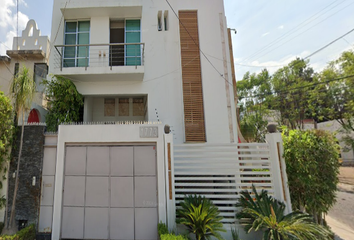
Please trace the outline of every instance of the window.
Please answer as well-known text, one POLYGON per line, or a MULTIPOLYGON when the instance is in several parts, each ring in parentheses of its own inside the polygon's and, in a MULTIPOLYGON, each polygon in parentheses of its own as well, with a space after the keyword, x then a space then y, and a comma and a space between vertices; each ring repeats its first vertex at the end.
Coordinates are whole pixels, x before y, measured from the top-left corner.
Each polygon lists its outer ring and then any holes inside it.
POLYGON ((126 43, 138 43, 140 44, 133 45, 126 45, 126 52, 125 50, 126 57, 125 61, 127 66, 140 66, 141 64, 141 48, 140 43, 141 41, 141 25, 140 20, 126 20, 125 37, 126 43))
POLYGON ((14 72, 14 77, 16 77, 19 71, 19 63, 15 63, 14 72))
POLYGON ((107 117, 114 117, 115 115, 115 98, 105 98, 104 101, 104 116, 107 117))
POLYGON ((162 15, 162 11, 158 11, 157 20, 158 22, 157 23, 158 31, 162 31, 162 20, 161 22, 162 15))
POLYGON ((119 116, 129 116, 129 98, 119 98, 119 116))
POLYGON ((144 116, 145 114, 145 109, 144 98, 133 98, 133 116, 144 116))
POLYGON ((48 73, 48 68, 47 64, 43 63, 35 63, 34 66, 34 80, 36 84, 37 88, 37 90, 42 89, 41 84, 42 80, 46 78, 48 73))
POLYGON ((164 13, 164 30, 167 31, 168 31, 169 28, 168 23, 168 13, 167 9, 164 13))
MULTIPOLYGON (((66 22, 65 27, 65 45, 76 45, 89 44, 90 32, 90 21, 79 21, 77 22, 66 22)), ((63 67, 84 67, 88 66, 89 52, 89 46, 72 46, 70 47, 64 47, 64 53, 63 67)))

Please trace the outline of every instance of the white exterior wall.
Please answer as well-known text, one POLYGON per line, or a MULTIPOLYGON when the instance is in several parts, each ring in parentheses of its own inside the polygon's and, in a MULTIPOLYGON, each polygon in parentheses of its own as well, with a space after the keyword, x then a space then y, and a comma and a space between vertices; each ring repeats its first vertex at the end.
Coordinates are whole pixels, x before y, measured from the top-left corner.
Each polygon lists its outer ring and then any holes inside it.
MULTIPOLYGON (((74 17, 85 19, 91 14, 90 22, 91 26, 90 37, 91 44, 98 43, 109 43, 109 20, 123 18, 139 18, 139 9, 141 9, 141 31, 142 41, 145 45, 144 77, 143 81, 125 80, 114 80, 106 78, 104 73, 95 81, 87 81, 83 80, 77 81, 72 77, 80 93, 85 96, 120 95, 139 94, 148 96, 148 111, 149 121, 155 121, 159 118, 164 124, 169 124, 174 134, 174 141, 179 144, 185 141, 184 134, 182 78, 180 50, 179 21, 165 1, 161 0, 153 1, 115 1, 111 0, 99 1, 68 1, 64 12, 65 0, 55 0, 53 8, 52 37, 53 41, 58 30, 57 39, 53 42, 54 46, 63 44, 64 36, 64 19, 73 20, 74 17), (169 31, 157 31, 157 15, 159 10, 163 13, 168 10, 169 31), (115 16, 110 10, 118 6, 129 9, 124 13, 117 10, 115 16), (94 7, 100 7, 97 11, 93 11, 94 7), (62 19, 62 11, 66 17, 62 19), (75 8, 84 8, 79 10, 75 8)), ((208 143, 230 143, 230 134, 225 85, 225 81, 201 54, 201 62, 203 87, 206 134, 208 143)), ((198 10, 200 47, 219 72, 224 74, 221 33, 220 26, 220 12, 224 16, 223 0, 206 0, 202 2, 198 0, 181 0, 171 3, 176 12, 180 10, 198 10)), ((234 138, 237 139, 236 128, 236 115, 234 101, 231 102, 233 129, 234 138)), ((232 83, 230 61, 227 56, 229 82, 232 83)), ((228 41, 226 27, 224 32, 227 52, 229 57, 228 41)), ((54 63, 52 54, 49 72, 54 72, 54 63)), ((232 85, 229 89, 232 101, 233 97, 232 85)), ((79 71, 86 71, 83 69, 75 69, 79 71)))
MULTIPOLYGON (((341 147, 341 157, 343 161, 343 165, 344 164, 354 165, 354 154, 353 150, 347 151, 343 151, 343 149, 345 146, 345 144, 340 140, 347 135, 340 132, 339 132, 342 128, 340 124, 337 121, 333 120, 334 121, 330 121, 317 124, 318 125, 318 129, 325 130, 330 132, 335 133, 341 147)), ((351 134, 351 136, 354 137, 354 133, 351 134)))

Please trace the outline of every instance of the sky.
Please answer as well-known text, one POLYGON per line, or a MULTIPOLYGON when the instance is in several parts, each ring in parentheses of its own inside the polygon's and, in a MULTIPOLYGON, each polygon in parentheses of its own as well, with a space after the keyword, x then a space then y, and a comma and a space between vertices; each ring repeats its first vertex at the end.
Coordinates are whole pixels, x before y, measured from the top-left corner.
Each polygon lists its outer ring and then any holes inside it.
MULTIPOLYGON (((237 80, 241 80, 244 74, 248 71, 257 73, 266 67, 271 73, 286 65, 297 57, 306 57, 354 28, 354 0, 348 0, 229 0, 224 0, 225 10, 229 28, 236 29, 237 33, 232 35, 235 64, 237 80)), ((53 4, 53 0, 19 0, 19 34, 21 34, 29 19, 35 19, 42 34, 50 37, 51 27, 51 17, 53 4)), ((0 55, 4 55, 7 49, 12 48, 12 39, 16 34, 16 0, 0 0, 0 55)), ((354 31, 310 58, 310 65, 317 71, 322 70, 328 62, 339 57, 340 53, 346 50, 353 49, 354 43, 354 31)), ((220 61, 217 59, 209 59, 213 61, 220 61)))

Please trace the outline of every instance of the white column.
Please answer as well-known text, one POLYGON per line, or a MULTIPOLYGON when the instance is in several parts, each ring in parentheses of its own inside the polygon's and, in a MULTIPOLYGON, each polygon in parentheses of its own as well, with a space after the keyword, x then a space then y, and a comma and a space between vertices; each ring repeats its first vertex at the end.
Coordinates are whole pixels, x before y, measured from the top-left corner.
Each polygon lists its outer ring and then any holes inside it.
POLYGON ((289 213, 292 212, 292 208, 288 184, 288 180, 286 170, 286 165, 284 157, 283 158, 284 152, 283 143, 282 138, 280 133, 271 133, 266 135, 266 140, 269 145, 270 151, 270 156, 272 167, 272 172, 274 188, 274 197, 279 200, 285 203, 286 205, 285 213, 289 213))
POLYGON ((167 214, 167 220, 166 224, 167 224, 169 230, 171 231, 175 229, 175 221, 176 217, 175 210, 175 201, 174 180, 174 163, 173 158, 174 160, 173 153, 173 134, 171 133, 169 134, 164 134, 165 154, 165 180, 166 192, 167 214))

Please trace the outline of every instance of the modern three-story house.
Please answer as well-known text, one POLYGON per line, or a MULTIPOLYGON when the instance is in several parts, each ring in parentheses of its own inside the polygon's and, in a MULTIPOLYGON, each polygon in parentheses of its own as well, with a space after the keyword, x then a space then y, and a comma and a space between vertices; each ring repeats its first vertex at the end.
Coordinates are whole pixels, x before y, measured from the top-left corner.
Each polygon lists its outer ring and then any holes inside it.
POLYGON ((171 188, 173 174, 170 167, 173 144, 224 144, 236 142, 237 129, 230 33, 226 22, 223 0, 153 0, 97 0, 54 0, 51 37, 52 53, 50 57, 49 73, 69 78, 84 97, 83 124, 59 126, 58 137, 51 143, 46 142, 47 147, 44 152, 43 183, 39 231, 52 231, 52 239, 157 239, 157 222, 173 219, 174 212, 170 204, 173 194, 171 188))

